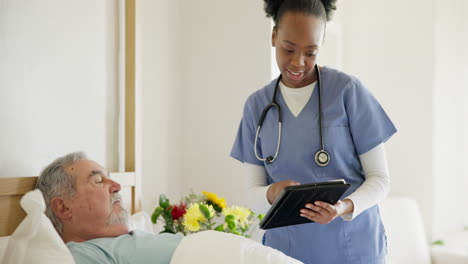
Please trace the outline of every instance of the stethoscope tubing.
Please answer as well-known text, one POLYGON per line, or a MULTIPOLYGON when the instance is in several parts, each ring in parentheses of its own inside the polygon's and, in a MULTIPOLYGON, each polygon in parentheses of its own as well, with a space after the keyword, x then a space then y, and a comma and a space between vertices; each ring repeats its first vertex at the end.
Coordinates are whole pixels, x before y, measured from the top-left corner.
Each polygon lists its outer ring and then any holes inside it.
POLYGON ((319 69, 317 65, 318 64, 315 65, 317 77, 318 96, 319 112, 319 116, 320 134, 320 138, 321 150, 324 151, 324 146, 323 123, 323 114, 322 110, 321 89, 321 77, 319 69))
MULTIPOLYGON (((271 103, 266 106, 263 110, 257 126, 254 142, 254 149, 255 155, 258 160, 266 162, 268 164, 272 163, 278 156, 281 143, 282 119, 282 115, 281 108, 276 101, 276 96, 278 88, 282 75, 280 75, 277 79, 271 103), (258 155, 257 148, 257 143, 261 128, 268 112, 272 108, 276 108, 278 112, 278 137, 276 149, 274 156, 270 156, 263 158, 258 155)), ((330 156, 324 149, 323 121, 322 102, 321 97, 321 80, 320 71, 318 66, 316 63, 315 68, 317 76, 318 97, 319 111, 320 140, 320 149, 315 155, 315 161, 317 165, 322 167, 327 165, 330 160, 330 156)))

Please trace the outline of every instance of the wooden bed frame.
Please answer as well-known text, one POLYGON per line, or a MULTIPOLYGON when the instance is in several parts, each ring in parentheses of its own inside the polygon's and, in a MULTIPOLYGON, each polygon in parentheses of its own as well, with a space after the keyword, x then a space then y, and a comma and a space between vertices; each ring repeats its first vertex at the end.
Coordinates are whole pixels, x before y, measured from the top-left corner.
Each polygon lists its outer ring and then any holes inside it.
MULTIPOLYGON (((11 178, 0 178, 0 237, 11 235, 16 228, 26 215, 20 205, 20 200, 24 194, 34 189, 37 181, 37 177, 15 177, 11 178)), ((111 178, 121 184, 122 188, 130 188, 130 197, 123 197, 124 200, 129 199, 130 205, 130 212, 135 214, 135 173, 110 173, 111 178)))

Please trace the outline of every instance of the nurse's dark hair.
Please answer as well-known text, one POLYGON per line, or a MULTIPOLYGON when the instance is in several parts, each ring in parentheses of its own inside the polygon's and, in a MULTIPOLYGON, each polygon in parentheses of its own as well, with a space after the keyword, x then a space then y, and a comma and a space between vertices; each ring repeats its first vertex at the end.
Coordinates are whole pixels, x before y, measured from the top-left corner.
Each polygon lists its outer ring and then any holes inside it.
POLYGON ((333 13, 336 9, 336 0, 265 0, 264 8, 267 17, 271 17, 274 21, 276 26, 280 23, 282 16, 287 12, 297 12, 302 13, 308 15, 313 15, 322 19, 325 21, 330 21, 332 17, 333 13))

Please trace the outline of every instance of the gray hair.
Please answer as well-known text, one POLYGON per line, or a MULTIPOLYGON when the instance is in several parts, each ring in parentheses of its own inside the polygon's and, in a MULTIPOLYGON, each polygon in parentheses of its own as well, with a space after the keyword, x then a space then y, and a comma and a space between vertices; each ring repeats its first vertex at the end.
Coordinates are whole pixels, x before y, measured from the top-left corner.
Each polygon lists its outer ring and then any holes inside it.
POLYGON ((54 198, 60 196, 72 197, 75 193, 76 189, 75 183, 76 179, 71 175, 65 171, 65 168, 76 161, 88 159, 85 153, 81 152, 74 152, 58 158, 50 164, 43 170, 38 178, 36 186, 37 189, 41 190, 46 204, 46 209, 45 213, 52 223, 59 234, 63 234, 63 225, 60 219, 52 211, 50 202, 54 198))

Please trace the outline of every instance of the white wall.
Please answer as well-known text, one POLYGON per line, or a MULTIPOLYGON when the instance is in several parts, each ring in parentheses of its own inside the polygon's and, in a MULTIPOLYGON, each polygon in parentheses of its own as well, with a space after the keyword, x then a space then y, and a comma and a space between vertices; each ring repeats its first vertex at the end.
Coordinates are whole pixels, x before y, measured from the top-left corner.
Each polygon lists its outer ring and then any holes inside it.
POLYGON ((137 6, 137 103, 139 107, 137 117, 137 170, 141 176, 141 192, 144 210, 151 214, 157 204, 159 195, 164 192, 174 203, 192 190, 198 192, 205 190, 218 193, 232 204, 244 203, 243 195, 239 193, 239 185, 243 183, 240 167, 240 163, 230 158, 229 154, 242 113, 243 105, 248 95, 270 80, 270 48, 269 20, 264 17, 262 10, 262 3, 245 0, 235 2, 210 0, 202 1, 161 1, 139 0, 137 6))
POLYGON ((180 83, 183 77, 180 69, 181 51, 179 47, 184 47, 180 40, 180 29, 179 2, 172 0, 157 1, 149 0, 136 0, 137 16, 136 47, 137 51, 136 58, 137 121, 137 147, 136 156, 137 164, 136 169, 141 177, 141 193, 143 209, 151 214, 158 202, 159 194, 164 193, 175 202, 181 198, 181 185, 180 181, 182 166, 182 134, 181 123, 182 111, 180 83))
POLYGON ((433 214, 434 224, 433 231, 434 237, 439 238, 445 234, 449 234, 461 230, 468 225, 468 210, 465 204, 468 199, 466 188, 468 184, 468 169, 466 165, 468 160, 468 89, 468 2, 464 0, 436 0, 435 60, 434 123, 434 151, 433 155, 434 163, 434 199, 433 214))
POLYGON ((92 158, 114 170, 118 168, 117 143, 117 66, 117 7, 114 1, 99 1, 89 0, 79 1, 25 0, 0 0, 0 125, 1 129, 0 146, 0 176, 37 176, 44 166, 60 155, 70 152, 80 150, 86 151, 92 158))
POLYGON ((227 198, 229 203, 243 203, 243 194, 238 192, 244 183, 240 163, 229 156, 242 114, 243 106, 247 96, 270 81, 270 20, 265 17, 262 9, 263 1, 242 0, 234 1, 204 0, 206 1, 184 1, 181 5, 181 44, 180 55, 182 59, 182 94, 181 103, 183 115, 182 137, 183 165, 183 191, 187 192, 191 187, 195 191, 205 190, 215 192, 227 198))

